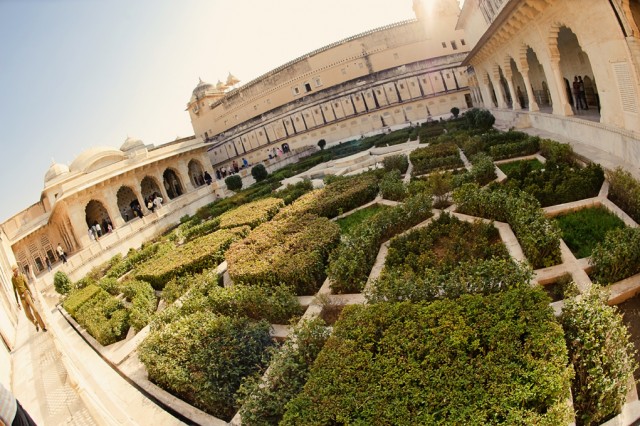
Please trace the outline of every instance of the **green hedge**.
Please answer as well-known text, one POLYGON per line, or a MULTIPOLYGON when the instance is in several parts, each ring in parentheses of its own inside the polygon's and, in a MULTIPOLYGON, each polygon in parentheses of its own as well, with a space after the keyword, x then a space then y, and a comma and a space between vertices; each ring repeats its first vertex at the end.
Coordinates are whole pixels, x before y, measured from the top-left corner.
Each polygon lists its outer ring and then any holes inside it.
POLYGON ((321 319, 314 319, 305 321, 295 326, 284 345, 278 351, 274 350, 271 363, 265 375, 257 374, 244 380, 238 392, 239 402, 241 406, 240 412, 242 419, 242 424, 246 426, 277 425, 284 413, 285 405, 301 391, 307 379, 310 368, 330 334, 329 330, 321 319))
POLYGON ((609 231, 606 235, 603 242, 597 244, 592 251, 590 263, 593 267, 592 274, 596 281, 605 284, 614 283, 630 276, 640 273, 640 228, 622 228, 609 231))
POLYGON ((456 168, 465 166, 461 159, 457 145, 451 141, 447 143, 433 145, 423 148, 419 148, 411 152, 410 156, 410 160, 414 167, 412 173, 414 176, 424 174, 438 170, 456 168))
POLYGON ((223 229, 196 239, 163 254, 155 257, 138 266, 134 274, 136 279, 149 282, 156 289, 162 289, 166 283, 174 277, 189 273, 196 273, 208 268, 216 266, 224 260, 224 253, 233 241, 244 237, 250 231, 248 226, 232 229, 223 229))
POLYGON ((162 291, 161 298, 167 302, 172 303, 188 291, 193 286, 199 283, 205 283, 209 285, 217 285, 218 281, 220 278, 217 273, 217 268, 210 268, 212 269, 207 269, 195 274, 187 274, 172 278, 165 286, 162 291))
POLYGON ((638 366, 634 358, 635 350, 627 329, 617 308, 607 305, 607 294, 595 285, 579 299, 571 298, 565 300, 561 320, 565 333, 565 338, 569 353, 569 358, 575 370, 575 376, 572 382, 573 403, 579 425, 597 425, 620 412, 630 386, 633 372, 638 366))
POLYGON ((73 316, 78 323, 102 345, 106 346, 121 340, 125 337, 130 325, 129 322, 129 314, 122 303, 102 289, 99 289, 95 294, 78 308, 73 316))
POLYGON ((96 295, 100 291, 100 287, 93 285, 89 285, 79 290, 72 291, 66 299, 64 300, 63 305, 64 308, 70 315, 74 316, 78 309, 86 302, 96 295))
POLYGON ((111 278, 119 278, 131 270, 137 265, 149 259, 154 256, 170 251, 174 246, 170 243, 162 243, 143 244, 139 251, 133 248, 129 249, 126 257, 124 258, 116 256, 112 259, 110 267, 104 276, 111 278))
POLYGON ((284 206, 284 201, 279 198, 265 198, 241 206, 228 211, 219 216, 220 224, 220 228, 233 228, 246 225, 252 228, 252 229, 269 220, 284 206))
POLYGON ((129 321, 131 326, 138 332, 148 324, 157 307, 157 300, 155 292, 149 283, 143 281, 131 280, 122 284, 122 288, 126 298, 133 304, 129 310, 129 321))
POLYGON ((236 284, 229 288, 219 287, 216 283, 201 279, 193 284, 188 294, 184 297, 180 306, 174 304, 157 315, 153 321, 152 329, 157 329, 178 319, 191 314, 202 311, 233 317, 245 317, 255 320, 265 320, 272 324, 286 324, 295 316, 301 314, 301 308, 297 299, 289 287, 283 285, 269 287, 261 285, 248 286, 240 284, 236 284))
POLYGON ((140 359, 145 366, 151 381, 194 406, 222 419, 229 421, 239 407, 234 396, 243 378, 261 369, 268 360, 264 359, 265 350, 273 344, 269 334, 270 325, 266 322, 253 322, 245 318, 232 318, 215 315, 205 312, 198 312, 173 322, 158 330, 153 331, 138 348, 140 359))
POLYGON ((273 194, 284 200, 285 205, 289 205, 303 195, 313 190, 313 185, 310 179, 306 178, 304 180, 295 184, 291 184, 287 185, 284 189, 279 190, 273 194))
POLYGON ((561 329, 548 305, 549 300, 542 290, 523 287, 489 296, 467 295, 455 300, 436 301, 428 304, 398 303, 346 306, 329 339, 313 364, 310 376, 301 393, 288 404, 282 425, 376 424, 437 425, 487 425, 491 424, 556 425, 568 424, 571 419, 567 402, 572 371, 567 364, 567 351, 561 329))
POLYGON ((619 167, 612 171, 607 171, 607 178, 610 184, 608 198, 612 201, 626 213, 635 221, 640 223, 640 183, 628 172, 619 167))
POLYGON ((386 172, 390 172, 394 170, 398 171, 402 174, 406 173, 409 163, 408 159, 406 155, 393 155, 383 158, 383 166, 386 172))
POLYGON ((470 160, 472 164, 471 170, 459 175, 455 175, 452 182, 453 188, 458 187, 465 183, 476 183, 482 186, 486 185, 493 181, 497 178, 493 158, 482 153, 480 153, 473 156, 470 160))
POLYGON ((354 228, 350 234, 343 236, 338 246, 330 255, 327 273, 331 280, 331 289, 337 293, 350 293, 362 291, 365 285, 382 243, 395 235, 408 229, 427 219, 432 215, 431 194, 419 194, 406 200, 404 204, 384 210, 376 214, 367 221, 354 228))
POLYGON ((186 241, 190 241, 197 238, 207 235, 213 232, 217 231, 220 225, 220 218, 213 218, 198 224, 190 227, 182 231, 182 235, 186 241))
POLYGON ((325 277, 324 266, 329 253, 337 243, 340 237, 340 230, 337 224, 327 219, 308 214, 302 216, 286 215, 282 216, 278 214, 276 218, 257 227, 244 239, 233 244, 226 254, 229 276, 237 283, 277 285, 283 282, 294 288, 297 295, 313 294, 319 289, 325 277))
POLYGON ((546 218, 537 200, 527 193, 518 191, 507 191, 498 189, 493 191, 481 190, 476 184, 465 184, 454 191, 453 197, 459 212, 471 215, 509 223, 520 244, 525 255, 534 268, 541 268, 555 265, 561 262, 560 247, 561 232, 556 222, 546 218))
POLYGON ((385 174, 380 181, 379 186, 382 197, 388 200, 397 201, 403 201, 407 197, 408 193, 401 176, 399 170, 394 170, 385 174))

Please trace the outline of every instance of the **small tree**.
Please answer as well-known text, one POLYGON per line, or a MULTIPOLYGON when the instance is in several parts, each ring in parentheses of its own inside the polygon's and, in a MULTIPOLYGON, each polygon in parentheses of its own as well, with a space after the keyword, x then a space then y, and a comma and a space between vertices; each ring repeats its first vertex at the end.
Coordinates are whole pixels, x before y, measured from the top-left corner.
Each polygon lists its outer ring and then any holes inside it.
POLYGON ((460 114, 460 109, 456 107, 452 107, 450 111, 454 117, 454 118, 458 118, 459 112, 460 114))
POLYGON ((268 172, 263 164, 260 163, 252 167, 251 172, 252 175, 256 182, 260 182, 264 180, 268 177, 269 173, 268 172))
POLYGON ((225 183, 228 189, 233 191, 237 191, 241 189, 243 185, 241 177, 238 175, 230 175, 232 176, 228 176, 225 180, 225 183))
POLYGON ((320 148, 322 151, 326 145, 326 140, 324 139, 320 139, 322 140, 319 140, 317 144, 320 148))
POLYGON ((56 291, 61 294, 67 294, 71 290, 72 284, 71 280, 69 278, 65 273, 61 271, 57 271, 54 276, 54 286, 56 291))

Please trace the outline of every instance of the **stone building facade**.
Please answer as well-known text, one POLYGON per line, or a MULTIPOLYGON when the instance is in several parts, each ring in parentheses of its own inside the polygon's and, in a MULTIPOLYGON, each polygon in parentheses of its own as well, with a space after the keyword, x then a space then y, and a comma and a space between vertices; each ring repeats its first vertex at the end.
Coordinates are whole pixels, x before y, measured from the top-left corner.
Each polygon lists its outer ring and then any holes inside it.
POLYGON ((251 163, 264 162, 277 148, 285 152, 315 144, 322 138, 328 143, 357 138, 364 134, 449 113, 452 107, 464 109, 471 105, 466 70, 461 64, 470 48, 463 31, 455 29, 459 9, 456 0, 441 0, 434 2, 413 2, 417 18, 376 29, 342 40, 309 53, 269 72, 238 88, 233 88, 238 79, 229 74, 226 83, 209 84, 201 81, 194 90, 187 107, 196 136, 210 143, 209 155, 214 168, 230 166, 234 160, 238 162, 245 158, 251 163))

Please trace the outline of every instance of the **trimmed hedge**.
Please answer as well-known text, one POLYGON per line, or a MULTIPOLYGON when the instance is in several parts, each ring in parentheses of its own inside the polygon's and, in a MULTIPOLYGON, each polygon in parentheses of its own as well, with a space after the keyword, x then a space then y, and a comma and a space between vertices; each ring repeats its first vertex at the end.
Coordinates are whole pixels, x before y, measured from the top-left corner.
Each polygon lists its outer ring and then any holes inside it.
POLYGON ((265 364, 264 354, 266 349, 274 344, 269 334, 270 324, 264 321, 255 323, 245 318, 232 318, 215 315, 205 312, 198 312, 173 322, 158 330, 153 331, 142 343, 138 349, 140 359, 145 366, 152 382, 198 408, 227 421, 231 419, 238 407, 234 396, 243 378, 260 370, 265 364))
POLYGON ((214 218, 193 226, 192 226, 181 232, 186 242, 198 238, 207 235, 213 232, 217 231, 220 226, 220 218, 214 218))
POLYGON ((578 425, 597 425, 620 412, 625 401, 633 372, 638 366, 634 358, 635 350, 627 329, 617 308, 607 305, 607 294, 596 285, 579 299, 571 298, 565 300, 561 320, 565 333, 565 338, 569 351, 569 358, 575 370, 575 376, 572 382, 573 401, 578 425))
POLYGON ((209 285, 217 285, 218 281, 221 277, 219 277, 215 268, 206 269, 199 273, 195 274, 186 274, 181 276, 175 277, 169 281, 166 284, 162 291, 161 298, 167 302, 172 303, 186 293, 190 288, 198 283, 205 283, 209 285))
POLYGON ((324 266, 329 253, 340 239, 340 227, 327 219, 308 214, 302 216, 286 215, 282 217, 280 213, 272 221, 264 223, 252 231, 246 238, 231 245, 226 254, 229 275, 236 283, 276 285, 285 283, 293 288, 296 294, 301 295, 314 294, 320 287, 325 277, 324 266))
POLYGON ((143 244, 141 248, 137 250, 130 248, 125 258, 114 256, 111 261, 111 266, 104 276, 111 278, 119 278, 131 270, 137 265, 149 259, 154 256, 160 255, 169 251, 173 248, 173 244, 169 243, 154 243, 152 244, 143 244))
POLYGON ((427 219, 432 215, 431 194, 419 194, 406 200, 404 204, 381 211, 365 222, 355 227, 351 233, 343 236, 338 246, 330 255, 327 273, 332 282, 331 287, 335 293, 348 293, 361 292, 365 285, 382 243, 395 235, 408 229, 427 219))
POLYGON ((123 292, 126 298, 133 304, 129 310, 129 321, 131 326, 138 332, 148 324, 157 307, 157 300, 155 292, 149 283, 143 281, 131 280, 122 284, 123 292))
POLYGON ((489 296, 465 295, 455 300, 436 301, 428 304, 398 303, 346 306, 331 335, 312 367, 309 378, 302 392, 287 405, 282 425, 370 424, 473 425, 501 424, 546 425, 569 424, 570 409, 567 403, 572 372, 567 363, 567 352, 561 327, 554 319, 547 296, 541 289, 522 287, 489 296))
POLYGON ((398 171, 402 174, 406 173, 407 169, 408 169, 409 163, 408 159, 406 155, 392 155, 384 158, 382 163, 385 171, 390 172, 394 170, 398 171))
POLYGON ((136 279, 149 282, 156 289, 161 290, 166 283, 174 277, 189 273, 196 273, 208 268, 216 266, 224 260, 224 253, 233 241, 243 237, 249 232, 249 226, 232 229, 223 229, 196 239, 163 254, 153 258, 138 267, 134 274, 136 279))
POLYGON ((628 172, 619 167, 612 171, 607 171, 607 178, 610 184, 608 198, 612 201, 626 213, 635 221, 640 223, 640 183, 628 172))
POLYGON ((300 304, 290 288, 282 285, 271 287, 260 285, 249 286, 237 284, 229 288, 220 287, 215 283, 204 280, 199 280, 194 283, 189 293, 184 297, 180 306, 172 305, 157 315, 152 324, 152 329, 158 329, 185 316, 202 311, 233 317, 245 317, 255 320, 265 320, 272 324, 287 324, 292 317, 301 313, 300 304))
POLYGON ((466 214, 509 223, 519 242, 525 255, 535 269, 556 265, 561 262, 560 247, 561 232, 556 222, 546 218, 537 200, 529 194, 519 191, 506 191, 498 189, 493 191, 482 190, 475 184, 465 184, 454 191, 453 197, 459 211, 466 214))
POLYGON ((304 180, 295 184, 291 184, 287 185, 284 189, 279 190, 273 194, 284 200, 285 205, 289 205, 303 195, 313 190, 313 185, 310 179, 306 178, 304 180))
POLYGON ((384 199, 395 201, 403 201, 407 197, 408 193, 401 176, 399 170, 393 170, 393 171, 386 173, 382 178, 379 184, 381 194, 384 199))
POLYGON ((596 281, 603 284, 607 284, 614 283, 630 276, 640 273, 640 228, 621 228, 609 231, 606 235, 603 242, 597 244, 592 251, 590 263, 593 267, 592 274, 596 281))
MULTIPOLYGON (((70 308, 76 312, 72 315, 79 324, 89 332, 101 345, 106 346, 121 340, 125 337, 129 327, 129 314, 122 303, 102 289, 99 288, 91 297, 75 309, 75 305, 70 308)), ((79 291, 83 291, 93 286, 89 286, 79 291)))
POLYGON ((271 364, 265 374, 257 374, 244 380, 238 392, 238 397, 241 407, 240 412, 242 419, 242 424, 246 426, 277 425, 282 418, 287 403, 301 391, 307 380, 310 368, 331 332, 320 318, 305 321, 295 327, 285 343, 279 350, 269 349, 274 351, 271 364))
POLYGON ((81 289, 71 292, 68 297, 64 300, 63 305, 64 309, 71 315, 74 316, 78 309, 86 302, 96 295, 100 291, 100 287, 93 285, 89 285, 81 289))
POLYGON ((274 217, 277 212, 284 206, 284 201, 279 198, 266 198, 249 203, 228 211, 219 216, 220 221, 219 225, 221 229, 232 228, 246 225, 252 228, 252 229, 274 217))
POLYGON ((411 175, 420 175, 439 170, 462 167, 465 165, 460 157, 458 148, 456 144, 452 142, 434 145, 423 148, 419 148, 411 152, 410 156, 410 160, 414 167, 411 175))

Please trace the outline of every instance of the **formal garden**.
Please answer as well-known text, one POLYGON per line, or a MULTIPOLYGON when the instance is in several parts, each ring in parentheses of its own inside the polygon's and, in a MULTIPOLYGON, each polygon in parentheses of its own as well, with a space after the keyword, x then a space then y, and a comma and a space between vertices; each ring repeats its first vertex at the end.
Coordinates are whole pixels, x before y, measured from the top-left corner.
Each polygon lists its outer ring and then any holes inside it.
POLYGON ((55 277, 56 290, 64 295, 61 308, 76 327, 89 333, 100 352, 125 375, 130 373, 135 385, 194 423, 232 422, 245 425, 444 424, 600 425, 620 413, 634 384, 640 346, 640 326, 633 321, 640 281, 640 183, 622 170, 607 171, 576 156, 570 146, 512 131, 493 130, 494 119, 487 111, 471 110, 459 118, 420 125, 323 149, 222 200, 215 201, 154 240, 94 268, 85 278, 73 283, 60 272, 55 277), (379 165, 349 176, 325 176, 323 188, 317 189, 307 180, 282 188, 279 182, 320 164, 378 146, 391 146, 419 139, 420 145, 408 155, 389 154, 379 165))

